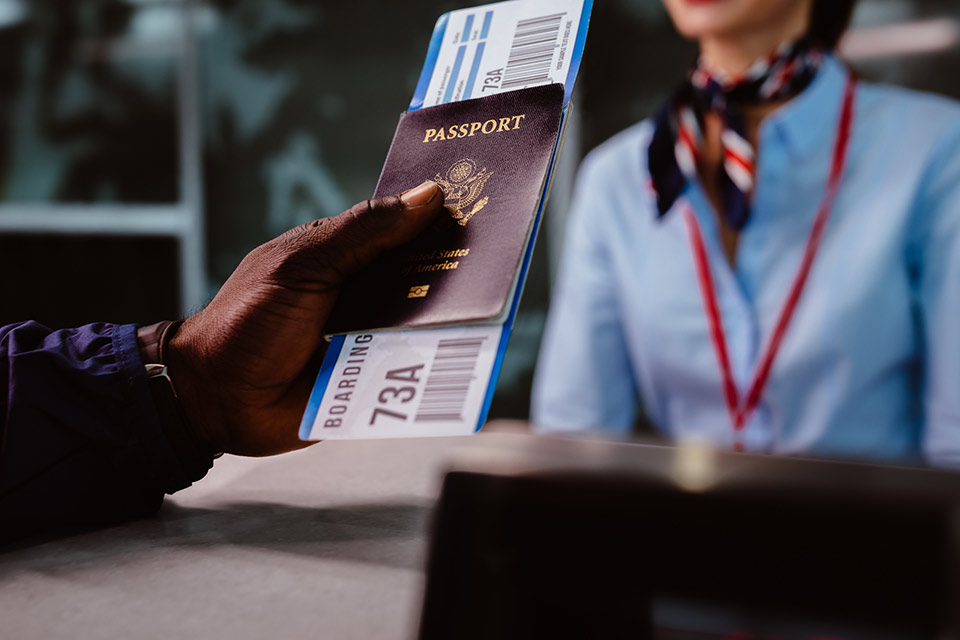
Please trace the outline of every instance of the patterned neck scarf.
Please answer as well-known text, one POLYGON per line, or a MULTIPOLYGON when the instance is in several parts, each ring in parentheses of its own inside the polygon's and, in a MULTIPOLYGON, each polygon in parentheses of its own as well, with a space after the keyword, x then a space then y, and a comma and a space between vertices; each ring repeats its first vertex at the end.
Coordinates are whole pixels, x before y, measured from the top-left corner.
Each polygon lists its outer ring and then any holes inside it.
POLYGON ((783 45, 739 76, 725 77, 711 74, 699 64, 658 113, 655 122, 656 129, 650 145, 648 167, 657 196, 659 215, 663 216, 671 207, 689 180, 696 180, 703 141, 702 134, 704 115, 712 111, 722 117, 724 126, 721 136, 724 158, 718 177, 723 219, 728 227, 739 231, 747 223, 755 175, 755 152, 746 137, 744 120, 739 111, 740 107, 790 99, 807 87, 815 76, 823 60, 823 51, 812 47, 806 38, 783 45))

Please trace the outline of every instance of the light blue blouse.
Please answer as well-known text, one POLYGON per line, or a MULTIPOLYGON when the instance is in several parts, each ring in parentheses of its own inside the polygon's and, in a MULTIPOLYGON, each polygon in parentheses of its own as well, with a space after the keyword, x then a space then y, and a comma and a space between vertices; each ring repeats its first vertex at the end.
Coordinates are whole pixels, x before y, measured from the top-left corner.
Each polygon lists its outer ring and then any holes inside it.
MULTIPOLYGON (((568 432, 599 428, 614 434, 628 433, 639 403, 648 420, 673 439, 695 438, 730 448, 733 434, 681 207, 690 203, 704 233, 734 378, 744 394, 795 276, 826 183, 847 71, 839 61, 829 57, 813 84, 763 122, 759 132, 757 178, 750 221, 741 233, 734 267, 724 256, 715 217, 700 184, 690 184, 667 216, 658 220, 645 161, 653 125, 644 121, 608 141, 587 157, 580 171, 560 275, 555 291, 535 380, 532 416, 541 431, 568 432)), ((844 178, 805 289, 778 354, 761 403, 745 427, 744 438, 748 451, 896 460, 924 458, 936 464, 960 466, 960 106, 944 98, 862 83, 857 88, 851 144, 844 178)))

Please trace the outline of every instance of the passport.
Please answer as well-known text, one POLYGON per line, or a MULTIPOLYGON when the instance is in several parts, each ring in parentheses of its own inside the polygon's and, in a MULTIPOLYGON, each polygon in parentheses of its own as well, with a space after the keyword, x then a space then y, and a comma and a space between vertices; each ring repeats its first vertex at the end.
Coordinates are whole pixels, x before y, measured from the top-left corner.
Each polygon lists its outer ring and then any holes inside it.
POLYGON ((375 197, 397 194, 430 178, 443 187, 446 207, 432 227, 412 242, 389 253, 345 284, 325 331, 332 334, 503 322, 518 284, 518 275, 525 255, 561 128, 565 92, 563 84, 551 84, 405 112, 399 123, 375 192, 375 197))

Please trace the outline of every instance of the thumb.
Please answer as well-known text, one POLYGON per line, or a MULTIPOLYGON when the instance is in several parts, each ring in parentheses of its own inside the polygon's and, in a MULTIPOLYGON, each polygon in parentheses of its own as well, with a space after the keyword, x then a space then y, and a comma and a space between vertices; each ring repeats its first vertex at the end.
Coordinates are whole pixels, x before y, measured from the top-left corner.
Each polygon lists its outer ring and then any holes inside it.
POLYGON ((444 201, 443 192, 437 183, 429 180, 400 194, 360 202, 337 216, 306 225, 296 230, 300 232, 297 244, 304 250, 311 252, 322 252, 324 256, 323 262, 344 278, 368 265, 383 252, 408 242, 425 230, 441 210, 444 201))

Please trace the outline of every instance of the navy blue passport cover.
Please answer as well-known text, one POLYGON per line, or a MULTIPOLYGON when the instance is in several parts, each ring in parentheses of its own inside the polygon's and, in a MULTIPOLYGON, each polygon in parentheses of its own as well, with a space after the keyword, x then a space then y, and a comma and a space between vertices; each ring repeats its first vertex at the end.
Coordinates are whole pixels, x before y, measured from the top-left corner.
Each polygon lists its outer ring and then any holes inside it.
POLYGON ((397 194, 428 179, 437 180, 445 191, 445 210, 436 223, 416 240, 386 255, 346 283, 324 333, 331 334, 388 329, 404 329, 492 322, 505 310, 522 259, 560 127, 564 94, 564 85, 553 84, 407 112, 401 118, 374 196, 397 194))

